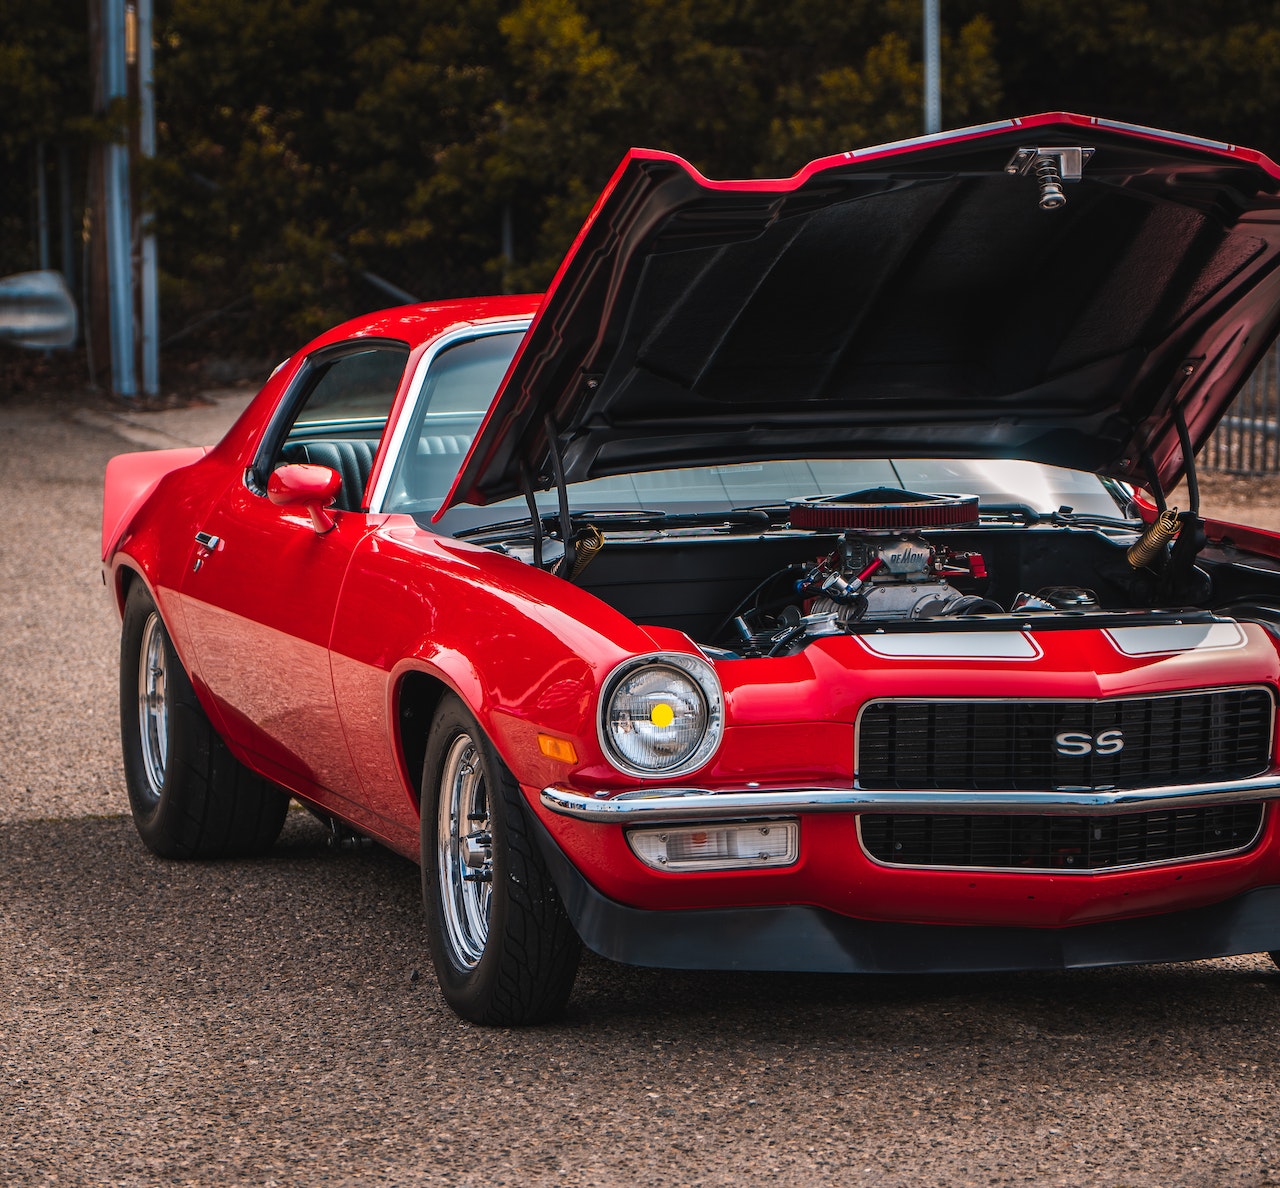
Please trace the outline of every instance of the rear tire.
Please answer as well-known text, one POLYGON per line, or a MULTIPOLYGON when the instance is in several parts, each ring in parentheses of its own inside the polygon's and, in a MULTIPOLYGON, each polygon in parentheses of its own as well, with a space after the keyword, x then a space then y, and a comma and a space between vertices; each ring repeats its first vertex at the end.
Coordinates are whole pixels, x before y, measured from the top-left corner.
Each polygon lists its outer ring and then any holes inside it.
POLYGON ((289 801, 286 792, 239 764, 215 730, 198 701, 151 596, 141 581, 135 581, 126 599, 121 636, 120 703, 124 770, 134 823, 144 843, 158 855, 171 858, 213 858, 259 854, 271 848, 280 833, 289 801))
POLYGON ((422 881, 431 953, 441 991, 448 1005, 463 1018, 483 1025, 512 1026, 546 1021, 560 1014, 569 998, 582 948, 528 826, 518 784, 459 698, 449 694, 441 703, 428 739, 422 780, 421 849, 422 881))

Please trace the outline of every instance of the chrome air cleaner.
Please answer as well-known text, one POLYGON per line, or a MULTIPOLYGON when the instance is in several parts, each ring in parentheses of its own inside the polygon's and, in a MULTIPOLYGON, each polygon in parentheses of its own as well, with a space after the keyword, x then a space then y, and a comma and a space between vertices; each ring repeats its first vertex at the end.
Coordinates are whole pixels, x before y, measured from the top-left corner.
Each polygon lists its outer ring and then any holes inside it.
POLYGON ((796 528, 877 531, 899 531, 976 525, 979 520, 979 499, 972 495, 925 494, 893 488, 874 488, 838 496, 821 496, 790 500, 790 524, 796 528))

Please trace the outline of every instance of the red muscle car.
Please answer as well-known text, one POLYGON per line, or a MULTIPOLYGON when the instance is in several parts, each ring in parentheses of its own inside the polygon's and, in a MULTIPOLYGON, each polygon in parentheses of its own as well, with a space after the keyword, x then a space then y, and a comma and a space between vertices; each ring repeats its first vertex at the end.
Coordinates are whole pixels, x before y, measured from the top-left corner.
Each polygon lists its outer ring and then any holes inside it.
POLYGON ((785 181, 711 182, 673 155, 633 150, 615 173, 545 295, 442 301, 366 315, 324 334, 282 365, 219 445, 116 457, 107 470, 102 557, 122 617, 121 710, 127 788, 141 839, 165 857, 249 854, 272 846, 292 796, 332 823, 420 861, 433 960, 445 999, 467 1019, 507 1025, 549 1018, 568 1000, 582 943, 613 960, 658 967, 879 972, 1060 968, 1280 951, 1280 782, 1275 725, 1280 671, 1280 536, 1201 519, 1193 457, 1280 327, 1280 170, 1262 155, 1229 145, 1059 113, 825 157, 785 181), (1185 478, 1188 508, 1166 503, 1185 478))

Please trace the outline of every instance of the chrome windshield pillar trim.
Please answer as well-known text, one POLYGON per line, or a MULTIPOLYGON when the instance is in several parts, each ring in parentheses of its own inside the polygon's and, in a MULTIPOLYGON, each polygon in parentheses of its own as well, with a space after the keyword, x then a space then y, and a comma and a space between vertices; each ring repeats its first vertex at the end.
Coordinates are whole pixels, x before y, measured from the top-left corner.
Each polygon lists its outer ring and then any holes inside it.
POLYGON ((778 816, 809 812, 830 812, 983 815, 1034 814, 1057 816, 1105 816, 1280 799, 1280 772, 1261 776, 1213 783, 1105 791, 881 791, 857 789, 711 789, 657 787, 608 795, 592 795, 558 787, 542 789, 540 801, 548 810, 580 820, 620 824, 778 816))
POLYGON ((369 499, 370 514, 382 513, 392 473, 403 446, 408 429, 414 418, 428 371, 438 356, 450 347, 462 342, 504 333, 524 333, 532 322, 528 317, 489 322, 477 322, 445 333, 424 352, 415 369, 406 398, 395 423, 391 428, 391 435, 369 499))

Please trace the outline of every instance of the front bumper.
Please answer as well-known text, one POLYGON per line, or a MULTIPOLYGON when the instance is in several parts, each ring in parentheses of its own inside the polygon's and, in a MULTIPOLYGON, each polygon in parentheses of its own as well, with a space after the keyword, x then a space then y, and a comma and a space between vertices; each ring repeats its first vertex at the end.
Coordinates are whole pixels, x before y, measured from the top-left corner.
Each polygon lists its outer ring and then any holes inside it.
POLYGON ((685 969, 902 974, 1051 970, 1184 961, 1280 950, 1280 885, 1262 886, 1209 906, 1135 918, 1052 928, 898 923, 862 920, 805 904, 675 910, 648 910, 626 906, 599 893, 574 866, 533 813, 528 817, 575 929, 588 948, 613 961, 642 966, 685 969))
POLYGON ((540 800, 548 810, 580 820, 631 824, 734 819, 827 812, 993 815, 1025 813, 1059 816, 1106 816, 1280 799, 1280 774, 1214 783, 1106 791, 880 791, 857 789, 703 789, 658 787, 614 794, 599 792, 593 795, 558 787, 544 788, 540 800))

